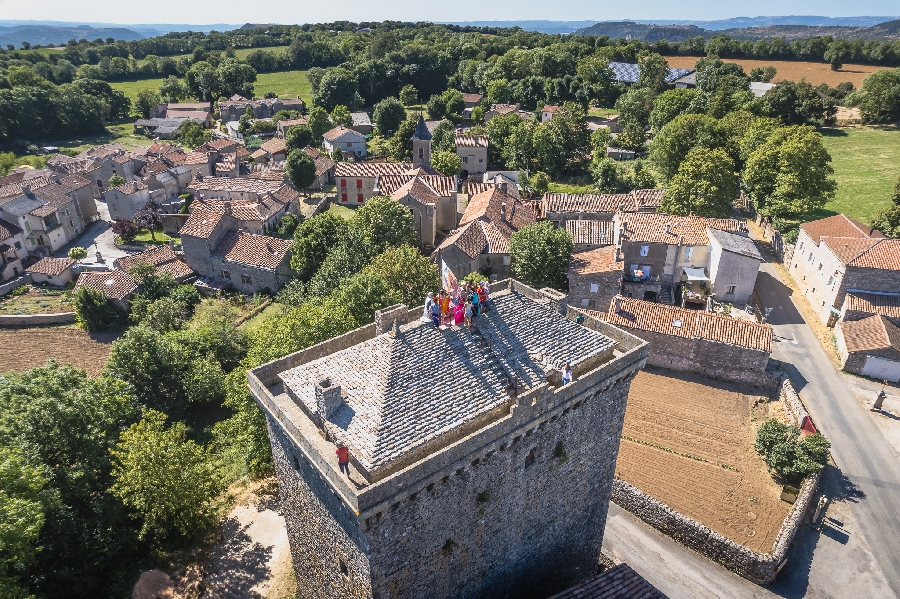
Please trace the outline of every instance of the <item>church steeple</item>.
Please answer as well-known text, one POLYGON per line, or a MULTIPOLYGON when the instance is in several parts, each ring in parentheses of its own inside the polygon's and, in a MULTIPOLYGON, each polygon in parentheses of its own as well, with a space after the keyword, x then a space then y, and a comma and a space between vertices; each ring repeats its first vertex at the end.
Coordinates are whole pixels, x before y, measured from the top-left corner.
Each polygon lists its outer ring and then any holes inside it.
POLYGON ((431 166, 431 145, 432 135, 427 126, 421 114, 420 115, 416 128, 412 137, 413 153, 413 164, 414 168, 431 166))

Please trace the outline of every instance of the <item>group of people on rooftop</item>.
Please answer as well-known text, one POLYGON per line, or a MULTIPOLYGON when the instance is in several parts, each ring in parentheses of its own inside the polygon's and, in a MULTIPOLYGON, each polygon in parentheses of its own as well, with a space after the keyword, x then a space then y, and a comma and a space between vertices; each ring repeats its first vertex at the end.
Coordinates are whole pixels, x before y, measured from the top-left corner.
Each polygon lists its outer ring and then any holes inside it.
POLYGON ((463 324, 468 328, 472 327, 474 319, 481 315, 483 311, 488 310, 490 305, 490 289, 489 284, 485 279, 476 283, 465 281, 448 292, 442 289, 437 295, 429 291, 425 303, 423 320, 430 320, 437 327, 463 324))

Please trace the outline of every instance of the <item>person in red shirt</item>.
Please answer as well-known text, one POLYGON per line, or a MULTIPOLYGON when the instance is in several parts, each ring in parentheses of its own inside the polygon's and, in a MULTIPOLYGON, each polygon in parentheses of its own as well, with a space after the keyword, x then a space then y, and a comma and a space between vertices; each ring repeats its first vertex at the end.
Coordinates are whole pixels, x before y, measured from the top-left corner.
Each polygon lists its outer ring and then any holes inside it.
POLYGON ((349 465, 349 449, 344 443, 339 443, 336 452, 338 459, 339 467, 341 472, 345 473, 348 477, 350 476, 349 465))

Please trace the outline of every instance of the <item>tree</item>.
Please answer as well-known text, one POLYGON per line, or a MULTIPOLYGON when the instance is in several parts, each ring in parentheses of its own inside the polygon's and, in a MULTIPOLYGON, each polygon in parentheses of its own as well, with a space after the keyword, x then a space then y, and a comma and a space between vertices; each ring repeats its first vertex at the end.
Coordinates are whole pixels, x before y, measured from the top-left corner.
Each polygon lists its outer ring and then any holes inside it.
POLYGON ((432 153, 432 167, 444 175, 453 177, 459 174, 462 166, 462 159, 454 152, 443 150, 432 153))
POLYGON ((866 77, 861 90, 852 94, 848 100, 848 104, 859 106, 861 116, 864 123, 889 123, 900 119, 900 67, 892 70, 880 70, 866 77))
POLYGON ((406 118, 406 112, 402 102, 393 97, 389 97, 377 103, 374 107, 373 116, 377 127, 382 136, 388 136, 392 134, 406 118))
POLYGON ((471 117, 472 121, 478 124, 482 124, 484 122, 484 118, 485 112, 483 107, 477 104, 472 110, 471 117))
POLYGON ((509 114, 496 116, 487 122, 485 127, 490 139, 488 150, 489 163, 498 164, 502 162, 503 158, 503 153, 514 130, 518 127, 522 125, 522 119, 516 114, 509 114))
POLYGON ((343 105, 336 105, 331 113, 330 118, 332 122, 335 126, 339 126, 350 127, 353 123, 349 109, 343 105))
POLYGON ((209 141, 211 136, 209 132, 204 129, 200 124, 192 120, 184 120, 176 131, 175 136, 182 144, 190 148, 195 148, 209 141))
POLYGON ((654 92, 646 88, 633 87, 616 101, 616 107, 620 115, 619 121, 623 128, 623 132, 616 138, 616 145, 620 147, 639 151, 643 149, 646 138, 644 132, 648 124, 653 105, 654 92))
POLYGON ((152 202, 147 202, 144 207, 136 212, 133 219, 134 224, 140 228, 150 230, 152 240, 155 241, 155 230, 159 229, 162 225, 162 217, 158 207, 152 202))
POLYGON ((873 219, 872 224, 874 227, 889 237, 900 238, 900 179, 899 177, 893 189, 891 197, 891 206, 881 212, 873 219))
POLYGON ((173 75, 169 75, 159 87, 159 96, 169 102, 178 102, 189 96, 190 92, 187 88, 182 80, 173 75))
POLYGON ((834 173, 830 157, 822 142, 822 136, 811 127, 803 126, 778 128, 748 158, 742 177, 744 187, 755 201, 758 211, 767 216, 796 216, 810 213, 821 208, 834 196, 837 184, 830 176, 834 173))
POLYGON ((119 220, 114 222, 111 228, 114 234, 125 242, 131 242, 139 232, 138 228, 132 221, 126 220, 119 220))
POLYGON ((127 182, 125 178, 115 172, 108 180, 107 187, 110 189, 123 185, 127 182))
POLYGON ((417 241, 413 226, 414 222, 412 213, 409 209, 386 196, 377 196, 370 199, 358 209, 350 221, 350 225, 363 233, 371 247, 374 254, 379 254, 389 247, 405 244, 415 245, 417 241))
POLYGON ((621 170, 617 162, 611 158, 607 157, 604 150, 603 154, 595 155, 592 161, 591 168, 591 172, 597 191, 602 194, 612 194, 623 193, 625 190, 625 183, 622 179, 621 170))
POLYGON ((309 125, 295 125, 290 127, 285 134, 285 145, 288 153, 294 150, 300 150, 306 147, 313 145, 313 135, 309 125))
POLYGON ((74 305, 77 323, 85 330, 89 332, 95 332, 107 330, 116 330, 124 324, 125 316, 121 310, 109 301, 103 293, 86 286, 81 286, 75 294, 73 301, 74 305))
POLYGON ((762 82, 767 83, 771 82, 777 74, 777 67, 771 66, 753 68, 750 73, 750 80, 754 82, 762 82))
POLYGON ((67 256, 71 259, 78 261, 85 259, 87 256, 87 251, 85 248, 76 246, 70 249, 67 256))
POLYGON ((357 107, 363 103, 358 90, 358 81, 355 75, 347 69, 338 67, 327 70, 319 83, 318 89, 313 92, 313 103, 327 110, 332 110, 338 105, 357 107))
POLYGON ((311 132, 316 147, 321 146, 321 139, 323 134, 331 129, 332 125, 330 121, 329 116, 325 109, 319 106, 315 106, 309 110, 307 125, 311 132))
POLYGON ((362 325, 374 322, 374 312, 385 307, 400 303, 400 297, 397 289, 389 286, 379 272, 366 268, 343 281, 340 286, 334 294, 336 301, 344 305, 358 324, 362 325))
POLYGON ((434 128, 431 132, 432 136, 431 146, 432 152, 445 151, 455 152, 456 148, 455 139, 456 141, 456 130, 454 126, 450 121, 441 120, 434 128))
POLYGON ((399 162, 410 158, 412 154, 412 136, 416 128, 417 123, 417 119, 409 118, 401 123, 392 137, 389 143, 390 151, 393 158, 399 162))
POLYGON ((723 149, 712 149, 697 147, 689 152, 680 166, 663 197, 659 211, 684 216, 691 214, 704 217, 725 218, 730 217, 734 211, 733 204, 738 192, 738 182, 733 161, 723 149))
POLYGON ((532 192, 537 197, 541 197, 549 191, 549 186, 551 181, 549 175, 541 171, 538 171, 529 177, 529 184, 532 192))
POLYGON ((669 123, 663 127, 651 143, 649 160, 664 181, 668 181, 675 175, 686 156, 693 148, 702 147, 712 149, 726 146, 726 138, 717 121, 705 115, 695 114, 685 114, 676 117, 669 123))
POLYGON ((34 562, 36 544, 45 519, 45 502, 40 493, 49 482, 43 469, 30 466, 19 448, 0 445, 0 596, 13 598, 29 596, 18 578, 34 562))
POLYGON ((134 107, 138 114, 143 118, 148 118, 151 110, 161 103, 160 94, 150 89, 144 88, 137 92, 136 98, 134 103, 134 107))
POLYGON ((790 81, 781 81, 765 93, 762 100, 768 111, 769 116, 779 118, 784 125, 794 125, 822 123, 826 124, 833 123, 836 115, 836 104, 834 100, 828 97, 822 98, 816 89, 804 79, 798 82, 790 81))
POLYGON ((424 256, 412 245, 405 244, 388 248, 375 258, 367 269, 377 273, 382 277, 390 289, 396 290, 399 294, 399 300, 409 306, 419 306, 429 291, 436 292, 440 287, 440 275, 437 267, 431 260, 424 256))
POLYGON ((849 41, 844 39, 835 39, 829 44, 824 53, 823 59, 831 64, 831 70, 835 71, 839 71, 847 61, 851 59, 853 55, 853 47, 849 41))
POLYGON ((299 149, 295 149, 288 154, 285 166, 285 170, 291 182, 296 189, 301 190, 307 189, 316 179, 316 170, 315 163, 311 157, 305 152, 299 149))
POLYGON ((418 101, 418 91, 412 84, 406 84, 401 90, 399 96, 400 102, 405 106, 410 106, 415 105, 418 101))
POLYGON ((665 90, 668 86, 666 79, 668 72, 668 63, 665 58, 656 53, 649 53, 639 57, 639 77, 637 83, 637 87, 649 89, 656 94, 665 90))
POLYGON ((507 104, 511 102, 512 98, 512 89, 508 80, 503 78, 490 81, 487 86, 487 99, 490 104, 507 104))
POLYGON ((509 244, 512 257, 512 269, 516 276, 532 287, 540 288, 547 287, 560 289, 565 281, 570 258, 574 247, 571 235, 564 229, 555 227, 553 223, 545 221, 525 226, 511 236, 509 244))
POLYGON ((154 410, 147 410, 141 420, 122 433, 119 443, 111 451, 113 458, 112 475, 116 481, 110 490, 143 519, 139 537, 160 543, 198 538, 215 523, 215 514, 211 501, 222 488, 212 456, 202 447, 187 439, 186 428, 182 422, 175 422, 166 429, 166 415, 154 410))
POLYGON ((336 246, 344 236, 348 226, 346 220, 332 212, 325 212, 305 220, 295 230, 292 248, 291 266, 297 273, 301 281, 309 281, 325 259, 329 249, 336 246))
POLYGON ((820 472, 827 463, 830 444, 825 437, 817 433, 802 437, 798 427, 785 424, 773 418, 761 425, 757 431, 754 447, 763 458, 769 468, 790 482, 797 482, 804 477, 820 472))
POLYGON ((438 120, 446 118, 454 122, 461 120, 465 105, 462 94, 459 90, 449 89, 442 93, 433 95, 426 104, 426 108, 431 119, 438 120))
POLYGON ((649 119, 649 125, 654 131, 658 132, 667 124, 680 115, 688 111, 694 98, 698 94, 697 90, 691 89, 670 89, 663 92, 655 99, 653 109, 650 114, 649 119))

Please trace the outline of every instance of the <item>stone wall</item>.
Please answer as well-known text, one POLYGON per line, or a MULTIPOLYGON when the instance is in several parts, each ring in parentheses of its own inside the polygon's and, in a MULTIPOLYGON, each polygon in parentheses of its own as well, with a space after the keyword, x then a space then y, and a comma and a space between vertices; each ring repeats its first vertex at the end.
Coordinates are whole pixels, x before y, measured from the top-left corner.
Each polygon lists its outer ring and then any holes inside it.
MULTIPOLYGON (((650 525, 679 542, 757 584, 767 584, 773 581, 787 559, 790 546, 817 489, 820 475, 816 474, 809 477, 804 481, 797 499, 783 522, 769 553, 761 554, 753 551, 693 520, 684 516, 623 480, 616 479, 613 484, 612 499, 616 504, 634 514, 650 525)), ((782 377, 778 395, 790 417, 798 426, 808 414, 789 379, 782 377)))
POLYGON ((25 315, 0 315, 0 327, 27 327, 51 324, 68 324, 76 322, 75 312, 67 312, 65 313, 25 315))
POLYGON ((6 295, 15 289, 23 285, 31 282, 31 275, 27 273, 19 277, 0 284, 0 296, 6 295))
POLYGON ((569 283, 569 301, 572 305, 586 309, 607 312, 612 300, 621 290, 623 269, 614 271, 579 275, 570 273, 568 277, 569 283), (597 291, 591 291, 591 284, 597 285, 597 291))

